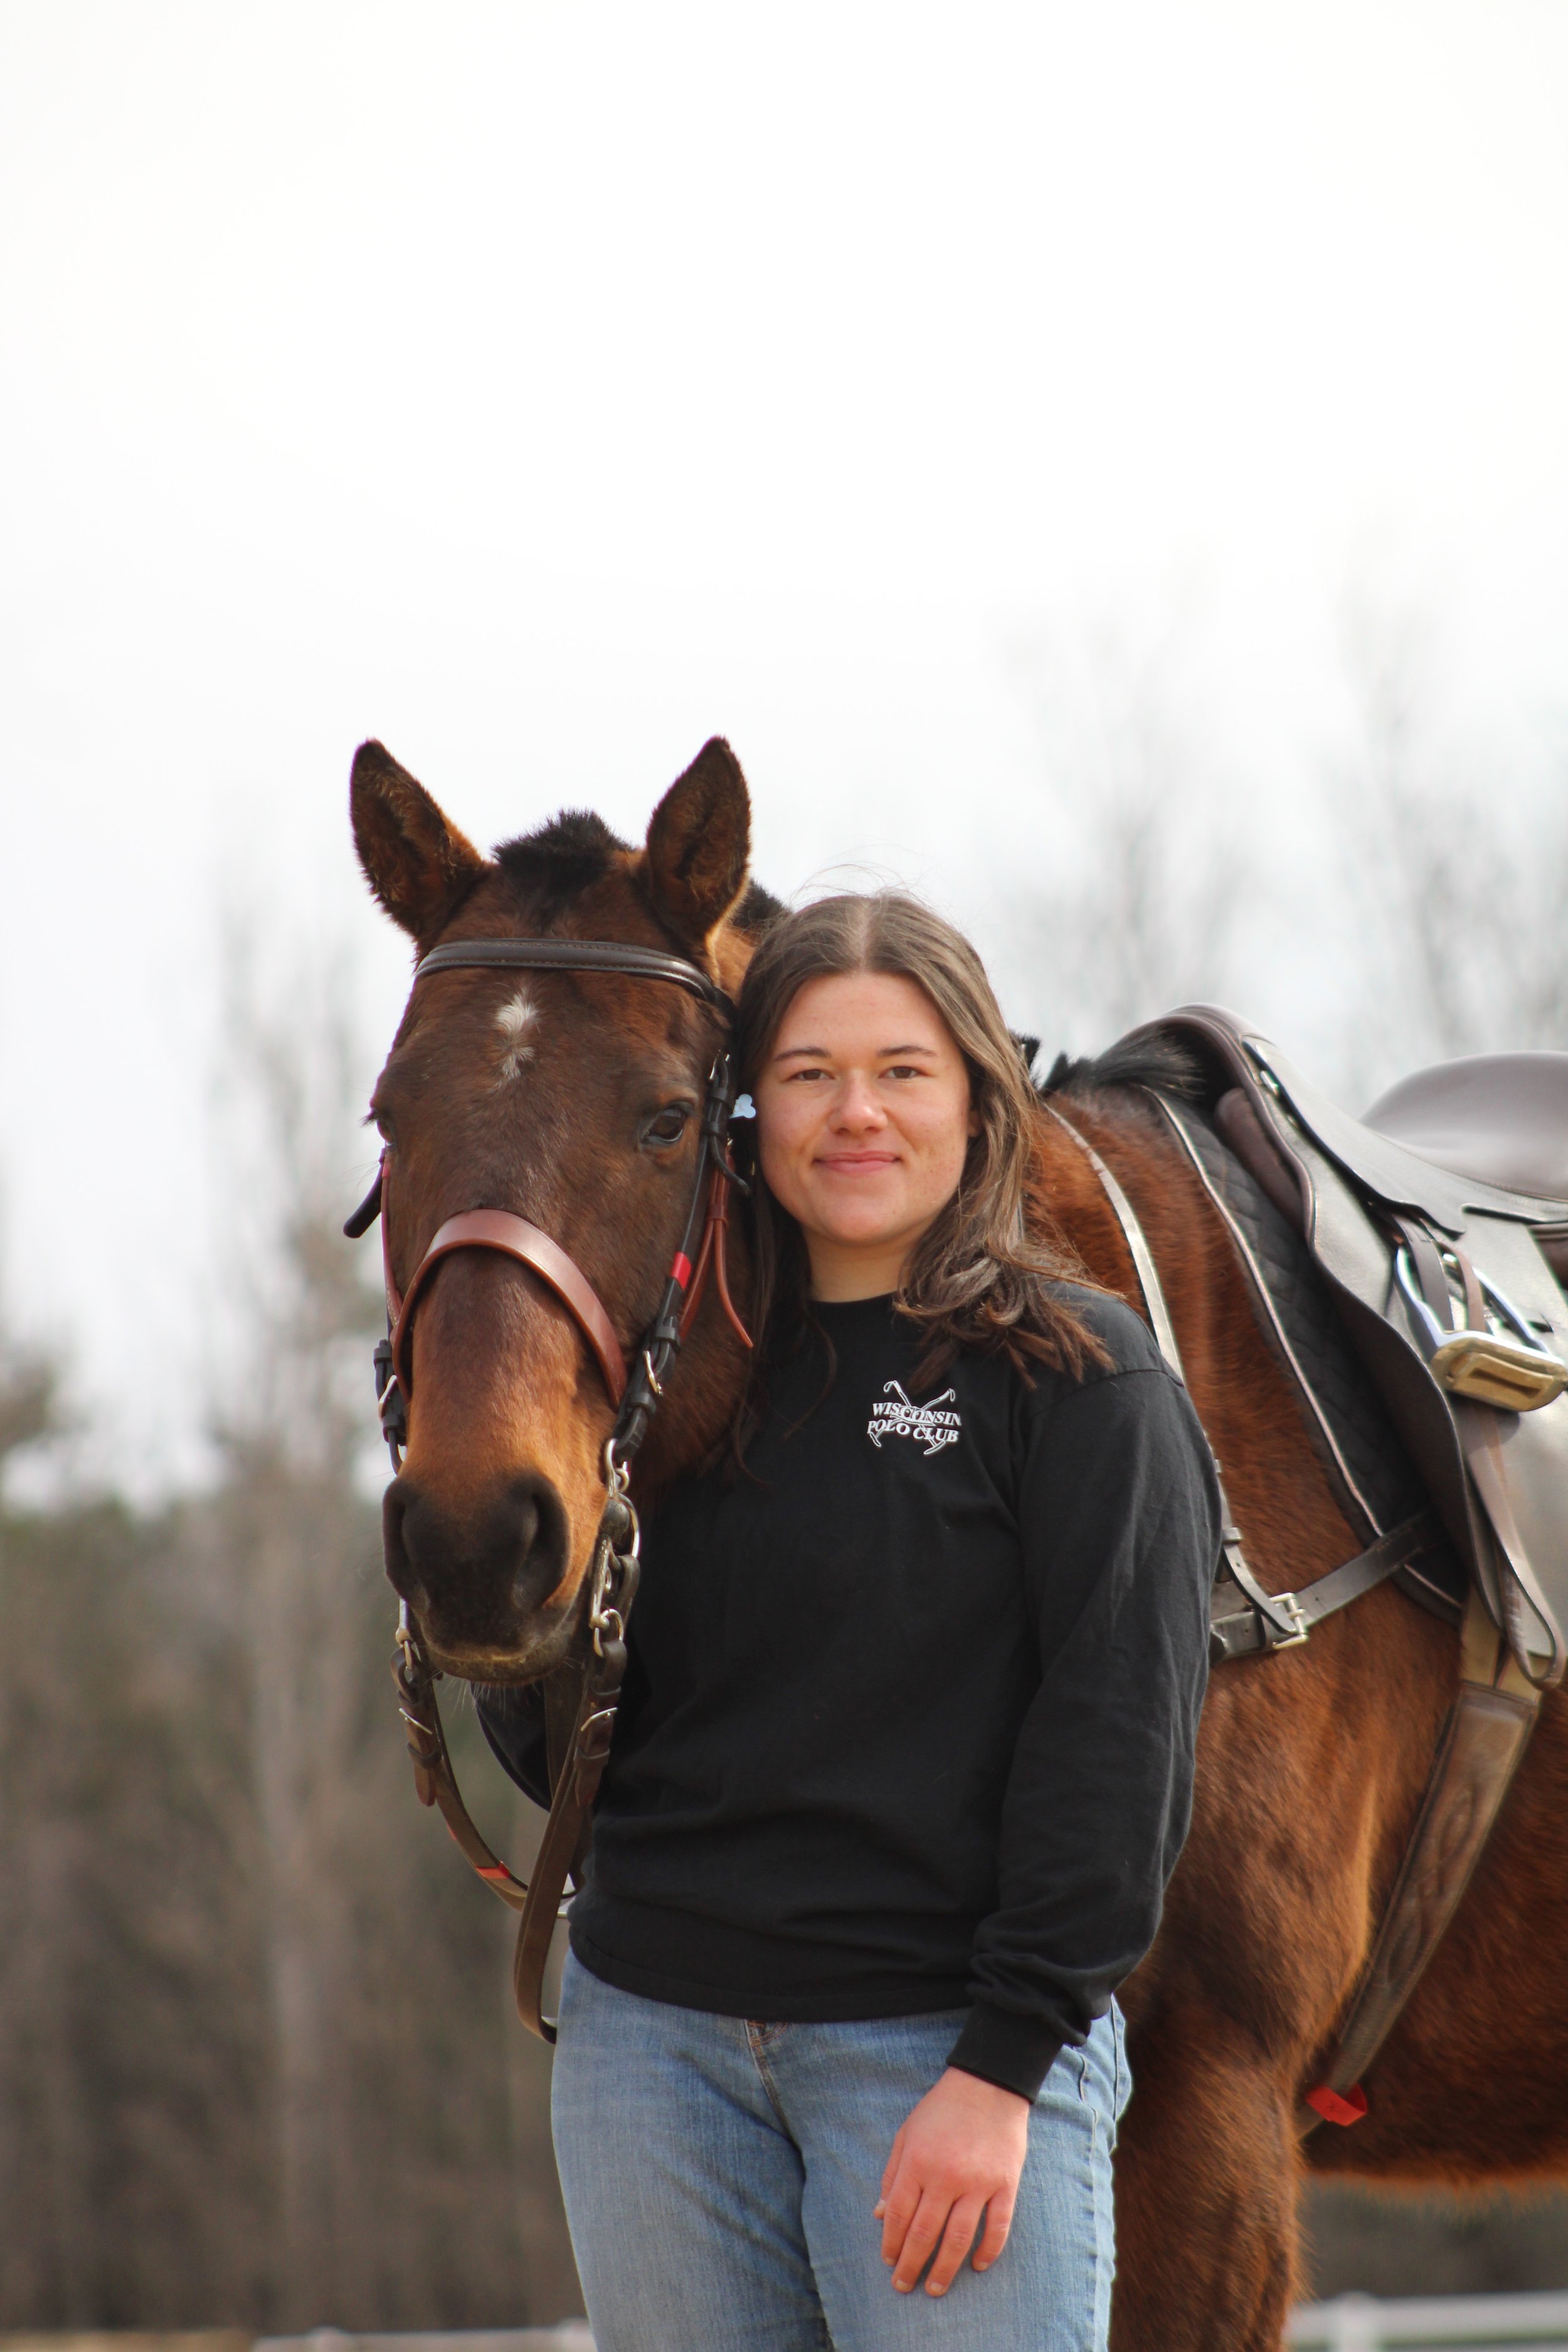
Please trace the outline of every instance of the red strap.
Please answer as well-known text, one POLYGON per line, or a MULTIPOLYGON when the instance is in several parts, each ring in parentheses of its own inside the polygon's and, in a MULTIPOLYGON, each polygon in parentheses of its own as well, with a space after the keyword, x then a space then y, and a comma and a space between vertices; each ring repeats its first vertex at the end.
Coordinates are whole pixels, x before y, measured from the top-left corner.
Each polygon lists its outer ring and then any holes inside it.
POLYGON ((1348 2126, 1363 2119, 1368 2112, 1369 2105, 1364 2089, 1358 2083, 1342 2095, 1324 2084, 1320 2084, 1305 2093, 1306 2104, 1325 2120, 1342 2126, 1348 2126))
POLYGON ((613 1403, 619 1406, 626 1386, 626 1366, 618 1337, 595 1292, 570 1255, 540 1229, 513 1213, 489 1208, 466 1212, 447 1221, 437 1231, 402 1298, 392 1339, 394 1365, 405 1395, 411 1393, 411 1321, 414 1307, 436 1264, 457 1249, 487 1247, 510 1256, 530 1267, 558 1297, 574 1318, 597 1361, 613 1403))
MULTIPOLYGON (((687 1295, 679 1329, 679 1340, 684 1343, 695 1320, 710 1268, 715 1272, 722 1310, 742 1345, 750 1350, 753 1343, 735 1307, 728 1283, 727 1247, 730 1183, 723 1171, 716 1167, 712 1171, 701 1244, 694 1271, 688 1264, 685 1280, 687 1295)), ((684 1262, 678 1253, 677 1268, 684 1262)))

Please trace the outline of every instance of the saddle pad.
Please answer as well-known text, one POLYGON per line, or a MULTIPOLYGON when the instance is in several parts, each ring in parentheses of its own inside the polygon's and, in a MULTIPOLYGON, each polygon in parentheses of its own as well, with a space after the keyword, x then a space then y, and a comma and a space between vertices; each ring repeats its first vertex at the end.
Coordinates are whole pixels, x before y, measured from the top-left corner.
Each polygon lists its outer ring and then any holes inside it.
MULTIPOLYGON (((1191 1150, 1215 1202, 1231 1223, 1259 1327, 1299 1397, 1308 1432, 1342 1510, 1365 1545, 1413 1516, 1426 1503, 1423 1483, 1350 1339, 1305 1243, 1220 1139, 1207 1115, 1193 1104, 1166 1101, 1164 1107, 1191 1150)), ((1462 1612, 1467 1579, 1458 1556, 1447 1548, 1398 1572, 1395 1580, 1409 1597, 1455 1622, 1462 1612)))

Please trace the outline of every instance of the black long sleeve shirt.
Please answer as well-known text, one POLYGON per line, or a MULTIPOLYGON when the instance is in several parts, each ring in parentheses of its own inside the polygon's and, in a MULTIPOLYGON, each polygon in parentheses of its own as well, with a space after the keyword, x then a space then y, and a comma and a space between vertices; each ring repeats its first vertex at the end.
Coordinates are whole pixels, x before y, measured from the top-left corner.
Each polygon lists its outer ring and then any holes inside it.
MULTIPOLYGON (((1032 2097, 1064 2042, 1079 2042, 1149 1947, 1187 1825, 1219 1519, 1210 1454, 1188 1400, 1138 1318, 1119 1302, 1074 1287, 1065 1295, 1111 1351, 1113 1369, 1021 1380, 1001 1359, 964 1354, 931 1394, 915 1379, 920 1336, 886 1298, 813 1307, 837 1358, 832 1378, 820 1338, 770 1372, 770 1406, 740 1474, 726 1465, 676 1486, 648 1528, 619 1723, 597 1810, 588 1883, 572 1909, 573 1950, 601 1979, 641 1995, 708 2011, 771 2020, 849 2020, 971 2006, 951 2063, 1032 2097)), ((522 1692, 481 1699, 486 1732, 515 1777, 542 1795, 538 1710, 522 1692)))

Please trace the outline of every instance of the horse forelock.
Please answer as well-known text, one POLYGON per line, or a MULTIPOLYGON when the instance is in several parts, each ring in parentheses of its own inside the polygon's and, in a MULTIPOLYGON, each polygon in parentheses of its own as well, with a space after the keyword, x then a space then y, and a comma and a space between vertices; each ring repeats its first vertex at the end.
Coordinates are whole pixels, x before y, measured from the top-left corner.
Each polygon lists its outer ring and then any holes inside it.
POLYGON ((519 902, 528 907, 536 920, 546 923, 632 855, 629 846, 594 811, 563 811, 530 834, 500 844, 493 853, 497 870, 519 902))

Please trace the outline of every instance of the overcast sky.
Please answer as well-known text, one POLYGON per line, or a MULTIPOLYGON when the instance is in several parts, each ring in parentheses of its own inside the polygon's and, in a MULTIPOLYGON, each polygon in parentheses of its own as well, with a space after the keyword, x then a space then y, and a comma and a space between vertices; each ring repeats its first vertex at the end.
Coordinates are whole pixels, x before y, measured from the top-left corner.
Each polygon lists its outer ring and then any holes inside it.
MULTIPOLYGON (((142 5, 0 0, 0 738, 8 869, 0 977, 7 1286, 25 1326, 59 1339, 142 1471, 187 1458, 213 1237, 206 1133, 217 904, 240 901, 279 950, 306 935, 356 942, 371 1037, 390 1032, 405 969, 400 945, 357 893, 343 815, 352 748, 378 733, 482 843, 584 802, 629 833, 709 732, 727 732, 753 782, 763 877, 787 893, 835 864, 865 861, 929 889, 995 952, 1015 1016, 1052 1033, 997 908, 1020 884, 1060 881, 1063 853, 1043 790, 1028 648, 1177 643, 1182 694, 1215 775, 1284 868, 1304 853, 1301 808, 1343 721, 1334 631, 1345 579, 1373 574, 1440 615, 1445 691, 1500 735, 1541 736, 1568 707, 1568 16, 1556 0, 1041 4, 798 0, 788 11, 644 0, 142 5)), ((1288 897, 1247 1009, 1310 1043, 1316 991, 1288 897)))

